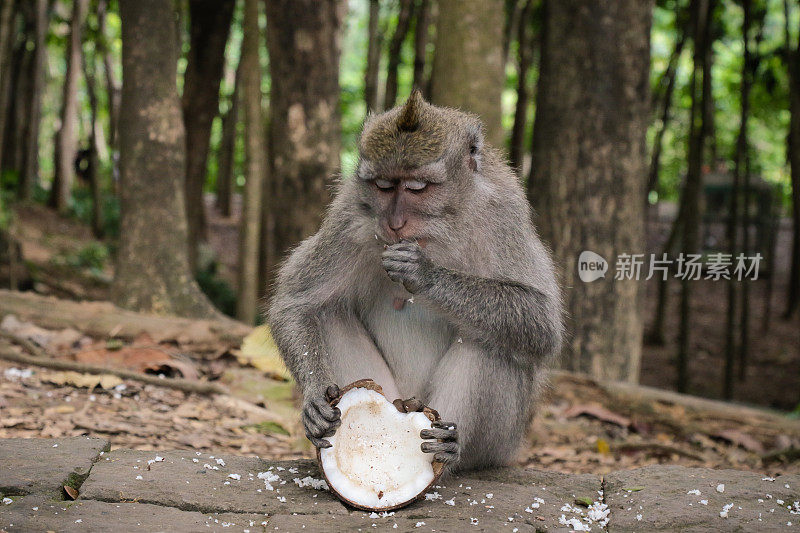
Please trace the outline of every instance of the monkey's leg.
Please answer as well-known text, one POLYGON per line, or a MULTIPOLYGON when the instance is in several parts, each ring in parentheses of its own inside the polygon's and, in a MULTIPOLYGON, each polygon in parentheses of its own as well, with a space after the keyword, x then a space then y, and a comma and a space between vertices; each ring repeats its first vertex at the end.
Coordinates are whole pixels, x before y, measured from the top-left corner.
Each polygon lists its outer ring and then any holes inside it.
MULTIPOLYGON (((431 378, 429 405, 440 413, 443 421, 449 421, 457 426, 456 441, 448 440, 441 442, 428 443, 422 451, 449 454, 454 461, 451 468, 459 471, 508 463, 514 457, 527 425, 530 390, 528 380, 519 369, 512 366, 505 360, 487 353, 479 346, 465 341, 452 345, 438 364, 431 378)), ((446 438, 445 428, 430 430, 432 438, 446 438)))
POLYGON ((391 401, 399 396, 398 389, 393 375, 380 352, 361 323, 354 316, 330 318, 325 325, 325 341, 330 353, 331 369, 337 384, 342 387, 360 379, 371 378, 382 387, 385 396, 391 401))

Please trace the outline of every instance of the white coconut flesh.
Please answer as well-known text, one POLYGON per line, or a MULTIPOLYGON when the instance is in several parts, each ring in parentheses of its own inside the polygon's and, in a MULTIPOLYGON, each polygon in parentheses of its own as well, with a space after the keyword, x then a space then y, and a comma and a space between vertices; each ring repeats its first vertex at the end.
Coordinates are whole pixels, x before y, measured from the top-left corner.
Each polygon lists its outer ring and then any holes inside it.
POLYGON ((431 421, 421 412, 401 413, 380 393, 364 388, 353 388, 342 396, 337 405, 341 412, 341 424, 333 437, 327 438, 332 446, 320 450, 321 465, 332 489, 354 504, 375 509, 397 506, 412 500, 428 487, 434 478, 434 471, 432 466, 433 454, 421 452, 420 430, 432 428, 431 421))

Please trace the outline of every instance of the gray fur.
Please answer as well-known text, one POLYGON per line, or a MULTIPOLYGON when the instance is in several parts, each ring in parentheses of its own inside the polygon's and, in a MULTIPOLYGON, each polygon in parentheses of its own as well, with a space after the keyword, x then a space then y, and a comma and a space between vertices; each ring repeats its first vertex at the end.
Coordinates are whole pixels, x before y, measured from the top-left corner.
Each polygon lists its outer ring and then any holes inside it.
POLYGON ((449 421, 421 437, 436 440, 424 443, 422 448, 459 470, 502 464, 512 460, 532 415, 533 404, 544 383, 547 363, 559 352, 563 333, 561 299, 549 253, 536 235, 522 186, 497 151, 483 144, 480 124, 473 116, 450 109, 435 107, 416 99, 418 128, 411 132, 392 125, 400 115, 399 108, 369 118, 362 135, 362 155, 355 177, 343 180, 318 233, 298 245, 280 269, 268 313, 270 327, 281 354, 304 394, 303 419, 307 434, 316 446, 327 446, 326 439, 338 426, 338 413, 327 404, 324 391, 333 383, 343 386, 360 378, 375 378, 390 399, 418 397, 449 421), (381 214, 370 179, 393 173, 402 176, 424 176, 435 185, 415 212, 421 223, 417 235, 425 248, 413 241, 386 242, 379 238, 381 214), (439 135, 433 144, 438 155, 430 162, 425 136, 439 135), (406 161, 424 161, 415 167, 397 156, 399 152, 410 154, 406 161), (371 159, 364 153, 364 145, 374 154, 392 154, 371 159), (407 303, 399 310, 393 305, 396 299, 407 303))

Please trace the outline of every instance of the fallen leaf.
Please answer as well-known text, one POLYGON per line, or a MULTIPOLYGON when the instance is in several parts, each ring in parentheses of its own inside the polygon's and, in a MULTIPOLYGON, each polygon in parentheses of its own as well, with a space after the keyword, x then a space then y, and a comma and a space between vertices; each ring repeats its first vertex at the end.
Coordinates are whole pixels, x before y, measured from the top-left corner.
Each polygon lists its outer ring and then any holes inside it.
POLYGON ((240 350, 231 350, 241 365, 248 364, 268 374, 273 377, 287 381, 291 379, 291 375, 286 368, 280 356, 276 345, 267 326, 263 325, 256 328, 243 340, 240 350))
POLYGON ((583 405, 576 405, 567 410, 564 414, 568 418, 574 418, 578 416, 586 416, 598 419, 602 421, 612 423, 622 427, 626 427, 630 426, 630 419, 609 410, 601 406, 592 404, 587 404, 583 405))
POLYGON ((70 486, 66 485, 62 487, 67 495, 68 495, 71 500, 75 500, 78 498, 79 494, 77 490, 70 486))
POLYGON ((605 455, 610 454, 610 446, 608 442, 606 440, 602 439, 598 439, 597 442, 597 451, 600 453, 605 455))
POLYGON ((593 502, 592 498, 588 497, 578 497, 580 498, 575 498, 574 503, 586 507, 590 507, 593 503, 593 502))

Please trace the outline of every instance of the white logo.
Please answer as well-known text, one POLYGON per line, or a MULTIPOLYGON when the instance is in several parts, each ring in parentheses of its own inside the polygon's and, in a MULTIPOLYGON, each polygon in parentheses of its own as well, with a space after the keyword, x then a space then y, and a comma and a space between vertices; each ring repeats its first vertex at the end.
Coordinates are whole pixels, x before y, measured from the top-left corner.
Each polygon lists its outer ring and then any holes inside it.
POLYGON ((579 278, 584 282, 592 282, 600 278, 605 278, 605 275, 608 270, 608 262, 601 256, 591 251, 586 250, 581 253, 578 259, 578 270, 579 278))

